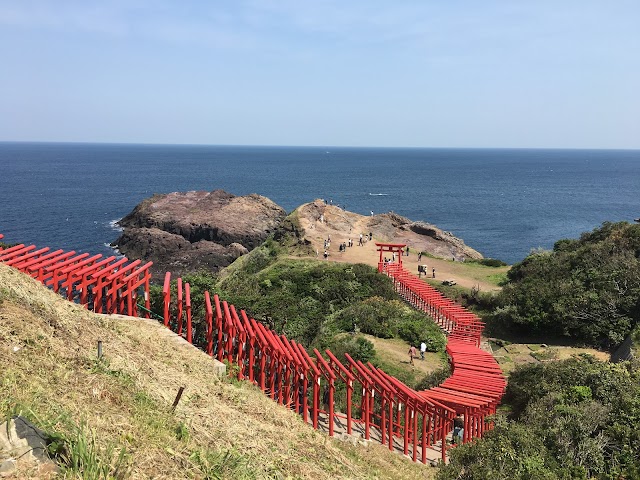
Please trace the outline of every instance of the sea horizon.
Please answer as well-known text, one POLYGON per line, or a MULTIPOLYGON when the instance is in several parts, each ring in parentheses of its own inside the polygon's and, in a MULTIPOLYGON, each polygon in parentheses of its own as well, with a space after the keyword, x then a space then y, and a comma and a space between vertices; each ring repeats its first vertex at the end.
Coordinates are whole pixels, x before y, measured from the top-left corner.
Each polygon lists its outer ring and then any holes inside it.
POLYGON ((178 143, 144 142, 98 141, 17 140, 0 140, 0 144, 36 144, 69 145, 141 146, 150 147, 156 146, 163 147, 209 147, 232 148, 296 148, 325 149, 329 148, 340 149, 361 149, 402 150, 472 150, 527 151, 531 150, 536 151, 620 151, 640 152, 640 148, 584 147, 504 147, 496 146, 486 147, 421 146, 386 146, 364 145, 296 145, 264 144, 221 144, 199 143, 178 143))

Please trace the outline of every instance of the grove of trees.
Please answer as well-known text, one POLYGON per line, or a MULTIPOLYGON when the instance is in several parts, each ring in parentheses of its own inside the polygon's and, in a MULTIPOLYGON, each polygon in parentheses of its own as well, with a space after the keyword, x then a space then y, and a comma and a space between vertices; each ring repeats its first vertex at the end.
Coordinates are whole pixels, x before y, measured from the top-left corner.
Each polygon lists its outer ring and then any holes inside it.
POLYGON ((554 246, 553 251, 534 252, 521 262, 513 266, 508 273, 508 282, 495 300, 495 310, 492 315, 492 321, 504 329, 525 333, 541 333, 552 336, 563 337, 599 348, 612 349, 619 345, 640 321, 640 225, 621 223, 607 223, 575 240, 559 240, 554 246))

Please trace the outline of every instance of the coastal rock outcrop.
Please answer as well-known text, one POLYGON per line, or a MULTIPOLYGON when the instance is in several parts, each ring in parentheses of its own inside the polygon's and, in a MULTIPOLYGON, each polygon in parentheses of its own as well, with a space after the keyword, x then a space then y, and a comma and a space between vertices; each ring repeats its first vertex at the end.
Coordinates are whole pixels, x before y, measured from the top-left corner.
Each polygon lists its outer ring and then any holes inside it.
POLYGON ((210 192, 201 191, 177 192, 153 196, 137 205, 132 212, 118 222, 124 232, 113 245, 126 257, 154 261, 153 270, 155 278, 167 271, 177 274, 205 269, 214 272, 232 263, 235 259, 262 244, 269 234, 275 231, 285 218, 287 212, 267 198, 256 194, 236 196, 220 189, 210 192))
POLYGON ((303 232, 301 235, 317 249, 321 249, 323 240, 332 234, 339 242, 346 237, 356 240, 361 233, 365 236, 371 233, 376 241, 404 244, 408 245, 414 252, 421 251, 426 252, 434 256, 461 261, 467 259, 479 259, 484 258, 481 254, 465 244, 463 240, 431 224, 423 222, 415 222, 394 212, 366 216, 344 210, 339 207, 327 204, 321 200, 316 200, 298 207, 294 214, 303 232))

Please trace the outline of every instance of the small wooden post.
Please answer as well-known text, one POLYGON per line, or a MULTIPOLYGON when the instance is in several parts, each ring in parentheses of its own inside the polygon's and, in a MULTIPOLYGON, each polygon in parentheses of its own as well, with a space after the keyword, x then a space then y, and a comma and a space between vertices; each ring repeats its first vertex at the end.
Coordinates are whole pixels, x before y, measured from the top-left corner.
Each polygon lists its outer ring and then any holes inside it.
POLYGON ((175 399, 171 408, 171 411, 174 411, 178 404, 184 391, 185 387, 180 387, 177 394, 175 399))

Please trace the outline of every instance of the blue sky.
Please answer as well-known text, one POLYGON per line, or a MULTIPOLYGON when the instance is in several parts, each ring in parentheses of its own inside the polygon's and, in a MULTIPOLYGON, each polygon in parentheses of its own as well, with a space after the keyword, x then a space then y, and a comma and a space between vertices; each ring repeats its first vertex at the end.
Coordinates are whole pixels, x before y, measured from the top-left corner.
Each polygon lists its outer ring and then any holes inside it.
POLYGON ((441 147, 640 148, 640 0, 431 1, 321 0, 174 1, 154 0, 74 1, 0 0, 0 141, 64 141, 204 144, 441 147))

